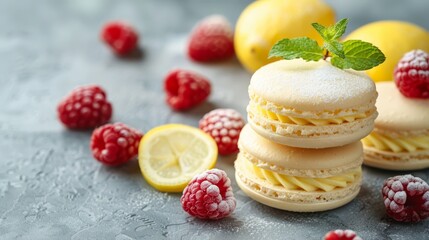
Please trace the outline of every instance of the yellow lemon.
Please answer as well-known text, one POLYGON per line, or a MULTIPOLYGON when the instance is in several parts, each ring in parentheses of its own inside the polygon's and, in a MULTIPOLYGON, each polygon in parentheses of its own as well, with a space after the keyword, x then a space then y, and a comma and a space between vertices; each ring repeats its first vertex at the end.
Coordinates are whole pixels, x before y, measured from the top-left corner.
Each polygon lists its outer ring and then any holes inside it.
POLYGON ((395 66, 405 53, 414 49, 421 49, 429 53, 429 33, 424 29, 414 24, 401 21, 378 21, 363 26, 357 29, 347 36, 345 40, 354 39, 362 40, 373 44, 376 46, 385 54, 386 58, 385 62, 378 66, 367 71, 368 75, 375 81, 389 81, 393 79, 393 74, 395 66))
POLYGON ((146 133, 139 145, 139 165, 142 173, 147 182, 157 190, 165 192, 182 192, 189 182, 195 175, 215 166, 218 152, 216 143, 211 136, 208 135, 200 129, 180 124, 167 124, 153 129, 146 133))
POLYGON ((290 38, 307 36, 322 43, 322 39, 316 31, 311 25, 311 23, 317 22, 323 25, 328 26, 335 23, 335 14, 332 8, 321 0, 258 0, 247 6, 241 14, 236 25, 234 39, 234 45, 237 57, 244 67, 250 71, 253 72, 262 66, 277 59, 268 59, 268 54, 272 46, 278 41, 284 38, 290 38))

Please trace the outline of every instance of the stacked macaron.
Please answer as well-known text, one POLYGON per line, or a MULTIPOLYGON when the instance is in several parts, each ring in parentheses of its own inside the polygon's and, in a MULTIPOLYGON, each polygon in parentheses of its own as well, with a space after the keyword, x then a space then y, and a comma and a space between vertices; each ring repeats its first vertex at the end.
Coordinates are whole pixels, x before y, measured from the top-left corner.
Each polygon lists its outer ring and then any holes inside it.
POLYGON ((237 183, 248 196, 264 204, 277 208, 291 211, 306 212, 321 211, 335 208, 350 202, 359 192, 362 178, 361 167, 363 159, 363 149, 360 140, 371 132, 378 113, 375 107, 377 95, 374 82, 364 74, 351 70, 342 70, 333 66, 327 61, 308 62, 298 59, 289 61, 281 60, 262 67, 253 75, 249 87, 250 101, 247 110, 249 124, 242 130, 239 141, 240 152, 235 163, 237 183))
POLYGON ((377 89, 379 96, 377 103, 377 107, 379 115, 375 122, 375 127, 372 133, 362 140, 365 148, 365 164, 370 166, 392 170, 415 170, 429 167, 429 99, 415 99, 407 98, 400 93, 393 82, 381 82, 377 84, 377 89))
POLYGON ((365 160, 365 164, 374 167, 391 170, 416 170, 425 168, 429 168, 429 54, 419 50, 414 50, 404 55, 404 56, 398 64, 395 73, 395 82, 381 82, 376 85, 379 97, 376 103, 379 115, 375 122, 375 128, 371 134, 362 140, 364 146, 365 160))

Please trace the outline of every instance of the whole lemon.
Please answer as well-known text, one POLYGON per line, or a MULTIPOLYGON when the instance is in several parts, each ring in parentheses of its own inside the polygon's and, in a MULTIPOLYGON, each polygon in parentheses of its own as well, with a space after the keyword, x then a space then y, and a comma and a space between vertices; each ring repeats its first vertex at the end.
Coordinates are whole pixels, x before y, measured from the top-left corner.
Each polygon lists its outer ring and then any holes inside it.
POLYGON ((400 21, 378 21, 363 26, 357 29, 347 36, 345 40, 352 39, 356 39, 366 41, 371 43, 378 47, 386 56, 385 62, 378 66, 367 71, 368 75, 375 81, 389 81, 393 79, 393 74, 395 66, 405 53, 414 49, 421 49, 427 52, 429 51, 429 33, 424 29, 412 23, 400 21))
POLYGON ((290 38, 307 36, 318 41, 320 45, 323 41, 317 32, 311 25, 311 23, 317 22, 323 25, 328 26, 335 23, 335 13, 333 9, 322 0, 258 0, 247 6, 241 14, 236 24, 234 40, 234 45, 238 59, 249 71, 253 72, 262 66, 277 59, 268 59, 268 54, 272 46, 278 41, 284 38, 290 38))

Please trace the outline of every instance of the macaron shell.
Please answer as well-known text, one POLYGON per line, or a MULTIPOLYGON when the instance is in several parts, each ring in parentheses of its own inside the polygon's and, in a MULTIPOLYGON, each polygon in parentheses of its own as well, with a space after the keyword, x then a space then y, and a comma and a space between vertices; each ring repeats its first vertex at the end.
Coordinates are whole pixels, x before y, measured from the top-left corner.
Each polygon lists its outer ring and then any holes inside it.
POLYGON ((235 177, 238 185, 243 192, 251 198, 263 204, 276 208, 289 211, 298 212, 311 212, 324 211, 340 207, 350 202, 356 197, 360 190, 361 178, 348 186, 340 189, 329 192, 323 192, 319 191, 315 192, 310 192, 291 190, 287 190, 283 188, 268 184, 263 181, 259 180, 254 176, 247 176, 238 165, 236 168, 236 173, 235 177))
POLYGON ((334 125, 317 126, 299 125, 280 123, 256 115, 249 111, 248 114, 248 122, 255 131, 266 138, 277 143, 294 147, 319 149, 317 148, 327 148, 346 145, 358 141, 368 135, 373 130, 374 124, 374 120, 377 116, 377 112, 375 112, 369 117, 363 119, 359 119, 349 123, 334 125), (302 135, 308 133, 309 136, 302 135), (281 132, 282 134, 276 133, 281 132))
POLYGON ((403 96, 397 88, 394 82, 390 81, 391 82, 381 82, 376 84, 377 90, 379 94, 376 104, 377 110, 379 112, 379 116, 375 121, 375 129, 393 132, 425 131, 429 131, 429 99, 414 99, 403 96))
POLYGON ((377 168, 389 170, 403 171, 408 170, 418 170, 422 169, 429 168, 429 150, 425 151, 407 152, 396 153, 392 152, 383 151, 370 147, 364 146, 364 163, 365 165, 377 168))
POLYGON ((366 104, 376 96, 375 84, 365 73, 352 70, 342 70, 333 66, 329 62, 324 60, 307 62, 301 59, 293 60, 281 60, 267 65, 261 68, 253 74, 249 88, 249 90, 267 100, 286 107, 292 107, 302 111, 308 111, 335 110, 353 107, 366 104))
POLYGON ((317 170, 343 167, 349 170, 351 165, 354 167, 361 163, 361 159, 363 155, 363 149, 360 141, 341 147, 318 149, 307 149, 290 147, 272 142, 256 133, 249 125, 246 125, 241 132, 238 144, 241 151, 247 152, 255 158, 267 163, 268 164, 288 169, 307 170, 317 170))

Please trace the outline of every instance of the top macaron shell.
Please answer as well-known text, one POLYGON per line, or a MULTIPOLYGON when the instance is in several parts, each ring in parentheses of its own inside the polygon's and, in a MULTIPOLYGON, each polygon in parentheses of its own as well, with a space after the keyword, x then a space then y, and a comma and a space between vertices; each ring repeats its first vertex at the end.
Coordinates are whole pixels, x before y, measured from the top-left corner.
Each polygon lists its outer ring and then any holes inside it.
POLYGON ((377 111, 380 113, 375 121, 375 127, 377 130, 381 130, 400 133, 400 132, 427 131, 429 130, 429 99, 420 99, 408 98, 402 95, 393 82, 381 82, 376 85, 379 96, 376 103, 377 111))
POLYGON ((366 104, 378 96, 377 95, 374 82, 364 73, 351 70, 343 70, 333 66, 329 62, 324 60, 307 62, 300 59, 294 60, 281 60, 267 65, 261 68, 253 74, 249 88, 250 91, 261 97, 278 105, 293 108, 300 111, 309 111, 313 112, 328 111, 334 111, 340 109, 351 108, 366 104))

